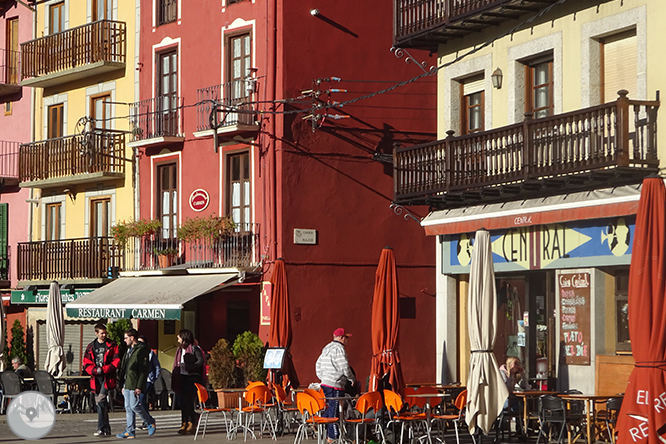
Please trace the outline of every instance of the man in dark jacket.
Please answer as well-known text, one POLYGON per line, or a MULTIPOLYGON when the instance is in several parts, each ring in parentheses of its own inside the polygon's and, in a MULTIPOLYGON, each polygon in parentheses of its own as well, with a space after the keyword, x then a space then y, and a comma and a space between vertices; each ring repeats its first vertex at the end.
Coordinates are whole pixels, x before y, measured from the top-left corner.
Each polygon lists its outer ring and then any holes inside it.
POLYGON ((146 388, 147 379, 149 367, 149 357, 150 349, 142 342, 137 341, 139 336, 136 329, 131 328, 126 331, 124 335, 124 339, 128 348, 126 353, 122 360, 119 372, 119 379, 122 383, 125 409, 126 413, 127 426, 125 432, 115 435, 119 438, 134 438, 136 426, 136 414, 140 414, 139 415, 147 426, 149 436, 152 436, 156 431, 155 421, 140 401, 140 395, 146 388))
POLYGON ((107 338, 107 330, 105 324, 98 324, 94 327, 97 338, 88 345, 83 356, 83 371, 92 376, 90 384, 92 391, 96 394, 96 398, 98 417, 98 426, 94 436, 102 437, 110 435, 110 429, 107 400, 108 392, 116 387, 116 373, 120 360, 118 346, 107 338))

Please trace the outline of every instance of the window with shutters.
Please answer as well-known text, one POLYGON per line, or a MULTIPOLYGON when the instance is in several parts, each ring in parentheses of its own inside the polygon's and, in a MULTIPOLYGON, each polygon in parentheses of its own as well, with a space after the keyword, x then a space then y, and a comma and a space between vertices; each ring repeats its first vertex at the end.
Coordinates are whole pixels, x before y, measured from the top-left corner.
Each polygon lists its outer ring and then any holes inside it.
POLYGON ((170 163, 157 166, 157 177, 158 183, 156 187, 158 191, 157 202, 158 206, 157 213, 162 224, 162 239, 171 239, 176 238, 176 231, 178 223, 178 195, 177 172, 177 163, 170 163))
POLYGON ((484 130, 484 83, 485 81, 483 76, 476 76, 460 83, 461 93, 461 134, 468 134, 484 130))
POLYGON ((176 21, 178 14, 178 0, 156 0, 158 4, 158 25, 162 25, 176 21))
POLYGON ((0 203, 0 280, 9 280, 9 266, 8 255, 9 251, 8 246, 8 203, 0 203))
POLYGON ((634 30, 624 32, 603 38, 600 42, 601 48, 601 102, 604 103, 615 101, 618 97, 617 91, 624 89, 629 91, 629 97, 636 98, 637 90, 637 63, 637 42, 636 31, 634 30))

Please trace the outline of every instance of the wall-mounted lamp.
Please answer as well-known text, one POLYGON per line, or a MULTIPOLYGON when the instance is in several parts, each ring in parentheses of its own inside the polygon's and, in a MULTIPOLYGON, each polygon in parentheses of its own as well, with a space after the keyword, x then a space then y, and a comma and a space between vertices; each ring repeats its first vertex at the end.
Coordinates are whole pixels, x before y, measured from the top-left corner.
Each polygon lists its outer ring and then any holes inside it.
POLYGON ((499 67, 492 73, 491 78, 493 86, 497 89, 501 89, 502 84, 503 74, 500 68, 499 67))
POLYGON ((311 8, 310 13, 312 16, 316 16, 320 13, 318 9, 312 9, 311 8))
POLYGON ((63 190, 63 193, 67 195, 72 201, 74 201, 76 197, 76 193, 74 190, 67 188, 63 190))

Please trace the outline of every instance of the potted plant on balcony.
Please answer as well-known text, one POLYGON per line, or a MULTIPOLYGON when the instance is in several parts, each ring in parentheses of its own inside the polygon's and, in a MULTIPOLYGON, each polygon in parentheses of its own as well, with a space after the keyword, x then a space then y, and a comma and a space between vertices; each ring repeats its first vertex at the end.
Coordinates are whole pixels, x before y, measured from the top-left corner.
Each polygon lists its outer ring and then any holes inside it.
POLYGON ((204 241, 212 242, 212 241, 223 238, 234 231, 235 225, 232 219, 228 216, 223 217, 217 216, 214 213, 207 216, 200 216, 186 219, 177 229, 177 234, 178 238, 185 242, 204 241))
POLYGON ((222 392, 223 389, 231 388, 235 386, 236 361, 228 341, 224 339, 220 339, 210 351, 210 356, 207 361, 209 369, 208 375, 208 379, 212 387, 216 392, 218 396, 218 407, 234 408, 238 406, 238 399, 237 394, 230 392, 222 392))
POLYGON ((177 248, 165 247, 167 248, 160 248, 154 247, 153 252, 157 257, 158 263, 160 268, 166 268, 170 266, 174 263, 177 256, 179 252, 177 248))
POLYGON ((161 227, 161 222, 157 220, 145 219, 138 219, 140 220, 119 221, 111 227, 111 233, 114 238, 116 244, 123 248, 126 246, 127 242, 130 238, 140 238, 144 236, 155 234, 161 227))

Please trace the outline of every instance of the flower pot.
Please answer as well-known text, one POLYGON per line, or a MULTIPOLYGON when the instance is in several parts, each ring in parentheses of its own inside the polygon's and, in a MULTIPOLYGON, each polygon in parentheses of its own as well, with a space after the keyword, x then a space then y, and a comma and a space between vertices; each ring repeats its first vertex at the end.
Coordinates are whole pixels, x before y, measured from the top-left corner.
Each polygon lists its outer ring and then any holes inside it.
POLYGON ((167 254, 169 255, 157 255, 159 268, 166 268, 172 266, 175 260, 176 255, 171 254, 167 254))
MULTIPOLYGON (((234 392, 225 392, 219 389, 214 390, 216 391, 218 398, 218 407, 223 408, 239 408, 239 394, 234 392)), ((242 406, 247 406, 247 404, 243 398, 242 406)))

